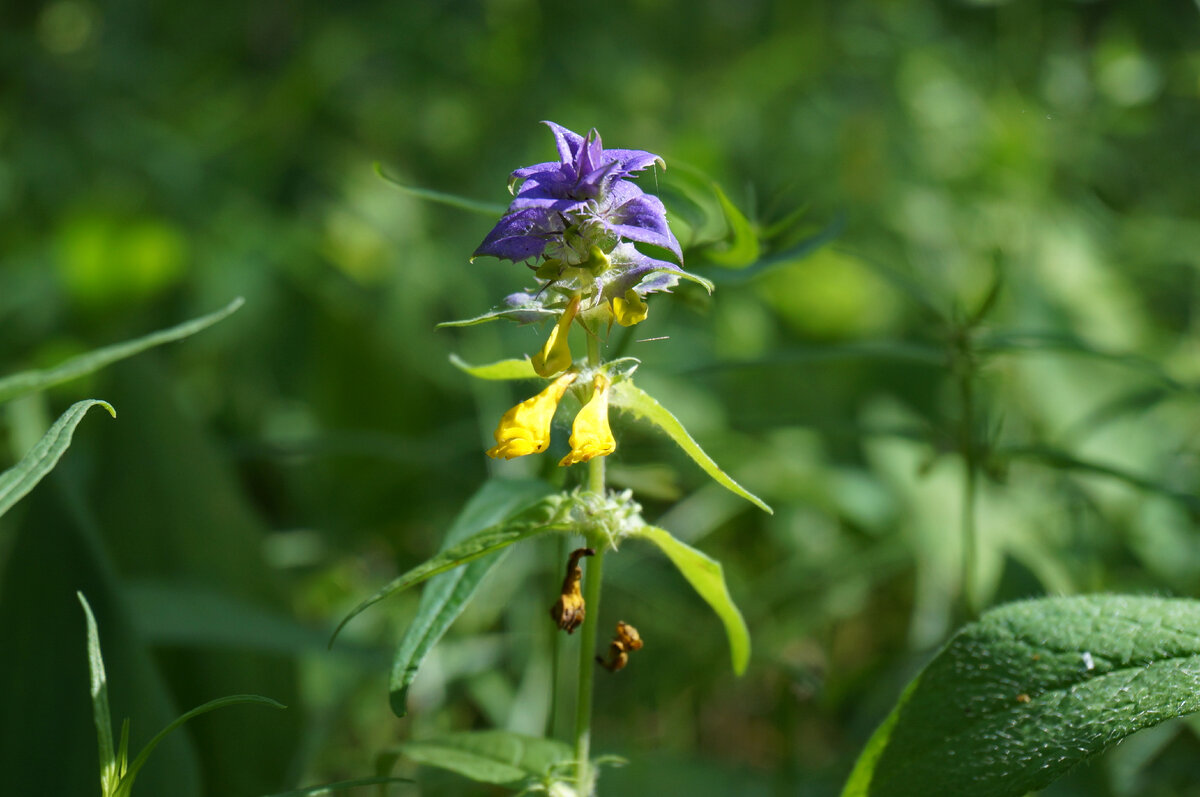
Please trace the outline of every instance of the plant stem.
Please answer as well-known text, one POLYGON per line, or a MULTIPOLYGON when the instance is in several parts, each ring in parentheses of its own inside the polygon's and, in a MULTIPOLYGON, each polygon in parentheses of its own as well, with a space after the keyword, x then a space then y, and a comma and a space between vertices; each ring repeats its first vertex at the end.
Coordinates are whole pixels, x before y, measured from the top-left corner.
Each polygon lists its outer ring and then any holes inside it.
POLYGON ((580 797, 586 797, 591 794, 592 774, 590 764, 590 731, 593 697, 594 658, 595 654, 603 564, 606 551, 603 547, 598 547, 595 556, 591 557, 587 564, 585 595, 586 614, 581 633, 575 735, 575 757, 578 763, 577 791, 580 797))
MULTIPOLYGON (((589 797, 593 780, 590 762, 590 745, 593 696, 594 663, 604 561, 607 540, 587 540, 597 550, 587 563, 584 596, 586 610, 581 632, 575 730, 575 758, 578 763, 576 787, 579 797, 589 797)), ((605 457, 595 457, 588 462, 588 491, 602 496, 606 490, 605 457)), ((593 368, 601 365, 600 342, 597 334, 588 334, 588 362, 593 368)))
POLYGON ((963 540, 962 575, 962 586, 963 604, 968 617, 975 618, 980 610, 977 580, 977 537, 975 512, 978 467, 974 423, 973 370, 967 366, 960 375, 961 410, 963 414, 961 444, 964 474, 961 527, 963 540))

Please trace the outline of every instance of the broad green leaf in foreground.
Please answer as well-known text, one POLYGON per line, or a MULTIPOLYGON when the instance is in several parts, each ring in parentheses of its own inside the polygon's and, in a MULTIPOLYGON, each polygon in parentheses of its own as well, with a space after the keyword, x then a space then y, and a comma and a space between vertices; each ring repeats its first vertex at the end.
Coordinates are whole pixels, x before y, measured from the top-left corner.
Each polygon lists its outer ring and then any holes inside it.
POLYGON ((498 784, 512 784, 532 778, 544 777, 572 761, 573 749, 565 743, 557 740, 534 737, 498 730, 454 733, 429 739, 404 743, 397 749, 405 756, 420 763, 453 771, 475 781, 498 784))
POLYGON ((218 311, 136 339, 105 347, 74 357, 51 369, 22 372, 0 379, 0 403, 91 373, 117 361, 130 357, 151 348, 191 336, 224 319, 240 308, 244 302, 240 296, 218 311))
POLYGON ((356 606, 338 625, 329 642, 330 647, 347 623, 363 611, 378 602, 441 573, 497 552, 513 544, 548 532, 568 530, 572 527, 561 518, 559 510, 563 503, 559 496, 549 496, 516 515, 487 528, 448 548, 393 580, 356 606))
POLYGON ((55 466, 69 446, 75 429, 89 409, 98 405, 104 408, 115 418, 116 413, 112 406, 103 401, 91 399, 75 403, 57 420, 33 448, 14 466, 0 474, 0 516, 6 512, 44 478, 55 466))
POLYGON ((1002 606, 962 629, 906 689, 895 708, 867 744, 843 792, 843 797, 923 797, 929 794, 961 794, 976 797, 1018 797, 1047 786, 1077 764, 1096 755, 1136 731, 1200 709, 1200 601, 1111 595, 1040 599, 1002 606))
POLYGON ((733 671, 739 676, 743 674, 748 663, 751 649, 749 631, 740 612, 734 603, 726 585, 721 564, 699 551, 674 537, 664 529, 648 526, 634 534, 657 545, 667 556, 698 594, 712 607, 724 625, 729 642, 733 671))
MULTIPOLYGON (((464 566, 433 577, 424 588, 416 613, 399 644, 393 660, 389 689, 392 710, 399 718, 407 714, 407 693, 424 659, 471 600, 483 579, 508 551, 501 551, 498 555, 475 560, 464 566)), ((535 481, 495 480, 485 483, 466 505, 446 535, 444 548, 455 544, 526 509, 553 491, 547 483, 535 481)))
POLYGON ((726 488, 769 513, 774 513, 767 504, 744 488, 724 472, 703 450, 675 417, 652 397, 637 387, 629 379, 615 383, 610 393, 610 406, 624 410, 639 418, 650 421, 664 432, 675 442, 713 479, 726 488))
POLYGON ((484 365, 472 366, 457 356, 452 354, 450 358, 452 365, 471 376, 486 380, 510 380, 537 379, 542 378, 535 372, 530 358, 515 358, 502 360, 484 365))

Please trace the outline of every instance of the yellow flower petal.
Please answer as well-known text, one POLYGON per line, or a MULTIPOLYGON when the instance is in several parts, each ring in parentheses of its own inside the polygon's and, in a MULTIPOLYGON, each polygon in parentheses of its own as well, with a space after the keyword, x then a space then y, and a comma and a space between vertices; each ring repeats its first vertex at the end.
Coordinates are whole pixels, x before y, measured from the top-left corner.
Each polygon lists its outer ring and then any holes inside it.
POLYGON ((550 429, 557 406, 569 386, 578 376, 574 372, 562 375, 541 392, 511 408, 501 419, 494 434, 497 445, 486 452, 489 457, 508 459, 544 451, 550 442, 550 429))
POLYGON ((549 378, 563 371, 571 366, 573 360, 569 347, 569 330, 578 310, 580 300, 577 295, 570 302, 555 325, 542 349, 531 357, 531 362, 536 373, 540 376, 549 378))
POLYGON ((572 428, 570 440, 571 450, 560 462, 560 467, 588 461, 596 456, 606 456, 616 449, 616 442, 612 435, 608 420, 608 390, 610 383, 607 377, 602 374, 597 374, 594 379, 594 388, 592 396, 576 416, 572 428))
POLYGON ((628 289, 623 297, 614 297, 611 301, 612 311, 615 318, 621 326, 630 327, 646 319, 648 315, 648 305, 634 289, 628 289))

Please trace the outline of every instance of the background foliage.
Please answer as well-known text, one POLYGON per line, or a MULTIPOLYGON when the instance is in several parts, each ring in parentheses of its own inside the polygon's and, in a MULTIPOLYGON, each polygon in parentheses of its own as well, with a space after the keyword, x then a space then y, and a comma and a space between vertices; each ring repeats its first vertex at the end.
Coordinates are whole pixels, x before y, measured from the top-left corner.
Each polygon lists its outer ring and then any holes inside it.
MULTIPOLYGON (((611 463, 612 482, 636 488, 650 519, 721 560, 756 641, 748 676, 733 679, 718 622, 658 557, 614 557, 604 611, 635 622, 648 642, 633 667, 599 684, 596 749, 633 758, 605 775, 605 789, 632 794, 836 794, 862 745, 917 667, 962 619, 962 452, 981 466, 976 580, 981 605, 1031 595, 1120 590, 1197 597, 1200 556, 1196 543, 1198 325, 1200 64, 1197 8, 1189 2, 625 2, 597 8, 529 0, 303 6, 275 1, 192 5, 54 0, 0 9, 0 361, 6 374, 157 329, 246 297, 243 310, 199 336, 3 408, 7 466, 73 401, 97 396, 114 404, 119 420, 87 419, 55 473, 0 521, 1 771, 19 793, 90 794, 96 766, 78 588, 88 595, 102 630, 114 717, 131 716, 134 748, 183 710, 224 694, 263 693, 291 706, 285 713, 234 708, 200 718, 164 742, 138 781, 148 794, 243 795, 371 773, 375 753, 410 739, 487 724, 536 734, 549 714, 546 613, 561 574, 551 544, 513 552, 425 666, 402 721, 388 711, 386 663, 419 598, 415 593, 358 620, 332 654, 323 649, 330 625, 369 592, 438 549, 444 529, 491 469, 513 476, 543 463, 496 466, 482 456, 494 419, 514 400, 508 386, 473 383, 447 362, 451 351, 479 363, 535 346, 539 333, 523 327, 434 331, 435 322, 478 314, 522 284, 520 268, 466 260, 491 222, 400 193, 371 172, 376 159, 402 181, 501 203, 509 170, 551 156, 543 117, 666 157, 664 185, 691 166, 712 176, 762 229, 803 203, 813 231, 844 218, 836 243, 750 280, 722 282, 712 300, 685 285, 637 331, 669 339, 631 346, 645 364, 639 376, 734 476, 777 508, 770 518, 714 485, 671 446, 629 426, 611 463), (1000 273, 1003 283, 980 326, 966 328, 1000 273), (963 416, 962 376, 973 375, 973 412, 963 416)), ((1191 724, 1178 721, 1144 733, 1047 790, 1054 795, 1195 794, 1199 745, 1191 724)), ((462 781, 411 767, 421 780, 394 793, 464 794, 462 781)))

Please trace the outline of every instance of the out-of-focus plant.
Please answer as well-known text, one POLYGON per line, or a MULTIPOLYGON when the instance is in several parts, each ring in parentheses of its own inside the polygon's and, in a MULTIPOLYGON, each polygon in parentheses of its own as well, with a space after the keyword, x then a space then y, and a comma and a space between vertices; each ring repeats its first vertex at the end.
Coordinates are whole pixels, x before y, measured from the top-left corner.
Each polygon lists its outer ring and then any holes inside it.
MULTIPOLYGON (((35 395, 53 386, 94 372, 108 365, 156 346, 188 337, 216 323, 236 311, 242 304, 240 297, 219 311, 143 337, 95 350, 72 358, 50 369, 24 371, 0 379, 0 404, 35 395)), ((0 473, 0 516, 6 512, 40 482, 54 467, 70 445, 75 429, 91 407, 101 406, 115 418, 117 413, 109 403, 96 399, 88 399, 74 404, 59 417, 24 454, 14 466, 0 473)), ((15 438, 24 436, 16 433, 15 438)))
MULTIPOLYGON (((378 601, 432 578, 394 660, 391 686, 393 711, 404 715, 407 690, 424 657, 470 600, 482 579, 510 545, 547 534, 578 535, 583 541, 569 556, 559 598, 550 609, 550 619, 568 635, 581 630, 572 744, 499 731, 469 732, 407 743, 398 751, 414 759, 477 779, 561 795, 591 795, 595 788, 598 759, 592 758, 591 735, 594 672, 598 665, 616 673, 642 654, 643 641, 632 622, 619 621, 605 653, 597 655, 598 621, 604 561, 629 541, 647 541, 662 551, 724 623, 735 673, 743 673, 750 657, 750 634, 728 591, 720 564, 667 532, 646 522, 630 491, 616 492, 606 485, 605 458, 618 447, 608 416, 611 408, 650 423, 673 440, 720 485, 769 512, 769 507, 719 468, 669 411, 634 383, 637 358, 605 356, 613 327, 633 327, 649 317, 651 297, 689 280, 712 292, 712 281, 682 269, 683 249, 669 226, 664 203, 632 180, 634 173, 665 164, 658 156, 639 150, 604 149, 596 130, 583 136, 551 122, 559 159, 514 171, 509 185, 515 196, 507 211, 474 253, 528 265, 535 285, 508 296, 500 307, 477 317, 444 326, 470 326, 499 319, 520 323, 553 322, 544 345, 530 356, 475 367, 454 359, 462 370, 481 379, 543 380, 544 388, 502 414, 487 456, 504 460, 543 453, 550 447, 554 420, 561 404, 578 403, 562 467, 586 464, 573 488, 559 491, 541 482, 489 482, 464 511, 439 554, 395 579, 358 605, 337 628, 378 601), (585 357, 571 343, 572 333, 584 339, 585 357)), ((753 245, 755 256, 735 258, 725 265, 742 268, 757 258, 758 238, 719 190, 733 242, 727 252, 753 245)))

